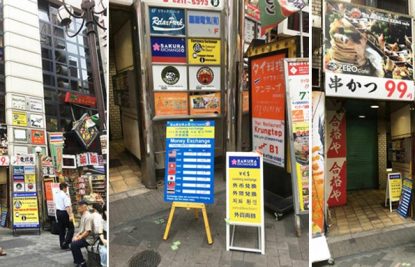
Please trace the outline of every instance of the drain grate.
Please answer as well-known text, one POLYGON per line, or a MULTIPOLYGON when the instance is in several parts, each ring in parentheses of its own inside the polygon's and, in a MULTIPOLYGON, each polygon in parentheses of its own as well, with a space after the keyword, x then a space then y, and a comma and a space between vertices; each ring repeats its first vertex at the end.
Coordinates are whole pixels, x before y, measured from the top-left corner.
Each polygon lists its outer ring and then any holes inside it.
POLYGON ((155 251, 151 250, 146 250, 144 251, 139 253, 135 255, 130 259, 129 266, 132 267, 157 267, 161 261, 161 257, 159 253, 155 251))
POLYGON ((109 163, 110 168, 114 168, 122 166, 122 164, 120 160, 118 159, 111 159, 110 158, 109 163))

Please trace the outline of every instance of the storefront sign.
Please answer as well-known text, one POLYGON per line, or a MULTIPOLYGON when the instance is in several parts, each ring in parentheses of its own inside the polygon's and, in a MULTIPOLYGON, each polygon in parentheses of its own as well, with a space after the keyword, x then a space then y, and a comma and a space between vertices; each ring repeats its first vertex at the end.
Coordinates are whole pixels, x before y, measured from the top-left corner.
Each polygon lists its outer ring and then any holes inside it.
POLYGON ((96 97, 91 96, 87 95, 83 95, 71 92, 67 92, 65 95, 65 103, 68 103, 81 105, 85 106, 96 107, 96 97))
POLYGON ((255 35, 256 27, 255 22, 252 21, 248 19, 245 19, 245 32, 244 39, 246 43, 251 43, 254 38, 255 40, 255 35))
POLYGON ((227 152, 226 174, 227 188, 227 218, 231 224, 236 223, 250 224, 260 226, 263 222, 264 211, 263 192, 263 170, 262 159, 259 154, 252 152, 227 152))
POLYGON ((165 5, 171 5, 175 7, 192 8, 200 8, 212 10, 219 10, 223 9, 224 1, 225 0, 145 0, 142 2, 147 2, 152 4, 165 5))
POLYGON ((174 65, 152 65, 153 75, 153 82, 154 90, 187 90, 187 71, 186 66, 174 65))
POLYGON ((13 193, 13 229, 22 228, 39 228, 38 205, 36 193, 13 193))
POLYGON ((29 125, 29 127, 38 128, 45 128, 44 120, 44 116, 42 115, 34 114, 30 114, 29 125))
POLYGON ((269 55, 251 60, 251 66, 250 79, 252 91, 252 134, 253 150, 263 153, 263 161, 281 167, 285 167, 285 148, 284 144, 285 126, 285 95, 284 66, 283 61, 286 54, 278 54, 276 55, 269 55))
POLYGON ((192 64, 221 65, 221 40, 215 39, 202 39, 188 38, 188 63, 192 64))
POLYGON ((391 202, 395 202, 400 200, 402 189, 402 178, 400 173, 389 173, 388 176, 388 194, 390 201, 391 202))
POLYGON ((181 115, 188 115, 188 94, 179 92, 154 92, 155 106, 155 115, 158 116, 181 115))
POLYGON ((48 216, 55 216, 56 209, 54 201, 54 196, 60 191, 59 184, 60 183, 54 183, 51 181, 45 181, 44 185, 45 187, 45 196, 47 204, 47 208, 48 216))
POLYGON ((81 153, 83 154, 79 154, 75 157, 77 157, 77 166, 80 167, 88 166, 89 164, 89 158, 87 153, 81 153))
POLYGON ((27 110, 26 109, 27 104, 26 102, 26 98, 24 96, 12 95, 11 96, 11 105, 13 109, 27 110))
POLYGON ((36 158, 34 154, 21 154, 17 155, 11 156, 11 165, 16 166, 14 165, 25 166, 34 166, 35 164, 35 158, 36 158))
POLYGON ((220 38, 221 34, 221 20, 219 12, 213 12, 201 11, 189 10, 188 13, 187 22, 188 32, 188 36, 193 37, 207 37, 220 38))
POLYGON ((36 192, 36 175, 31 173, 25 173, 24 177, 25 189, 26 192, 36 192))
POLYGON ((89 147, 95 140, 98 136, 98 130, 96 126, 91 126, 94 125, 89 115, 85 113, 81 118, 77 121, 72 129, 77 135, 79 139, 87 150, 89 147))
POLYGON ((291 159, 292 171, 292 178, 295 179, 294 187, 297 192, 295 195, 297 198, 295 203, 299 206, 295 207, 297 214, 309 210, 309 123, 310 95, 311 89, 309 75, 309 64, 308 59, 285 59, 284 65, 285 71, 287 94, 288 112, 291 134, 291 151, 292 155, 291 159))
POLYGON ((312 233, 313 237, 324 233, 324 229, 325 199, 325 182, 324 178, 325 174, 325 135, 324 137, 325 129, 325 97, 323 92, 314 91, 312 94, 312 104, 313 108, 312 117, 312 180, 312 233))
POLYGON ((166 159, 165 163, 166 169, 165 177, 164 200, 167 202, 193 202, 210 204, 214 202, 214 171, 215 127, 214 121, 168 121, 166 131, 166 159))
POLYGON ((151 37, 152 63, 186 63, 186 46, 185 48, 186 43, 184 38, 177 38, 155 37, 151 37))
POLYGON ((347 170, 346 157, 347 153, 346 148, 346 116, 344 112, 339 112, 332 110, 327 110, 327 140, 327 168, 328 174, 327 178, 329 183, 329 197, 328 202, 329 208, 346 204, 347 190, 347 170))
POLYGON ((39 145, 45 145, 46 142, 45 131, 41 130, 31 130, 31 140, 32 144, 39 145))
POLYGON ((28 122, 27 113, 25 112, 16 111, 12 111, 12 125, 15 126, 19 126, 26 127, 28 126, 28 122))
POLYGON ((190 113, 191 115, 202 114, 220 114, 221 110, 221 106, 220 108, 221 103, 220 101, 221 97, 221 93, 214 93, 212 94, 198 95, 194 95, 190 96, 190 113))
POLYGON ((402 192, 401 197, 397 211, 400 215, 406 218, 408 217, 410 213, 410 209, 412 201, 412 196, 413 196, 412 192, 413 184, 413 180, 411 179, 405 178, 403 182, 402 192))
POLYGON ((221 90, 221 67, 203 66, 189 66, 189 90, 221 90))
POLYGON ((44 111, 43 107, 43 103, 42 99, 36 98, 29 98, 29 110, 31 111, 38 112, 42 112, 44 111))
POLYGON ((247 4, 245 10, 245 12, 246 16, 256 21, 259 21, 260 19, 260 11, 257 5, 251 4, 247 4))
POLYGON ((330 0, 326 1, 325 28, 325 38, 329 40, 324 43, 324 69, 326 73, 325 88, 327 96, 347 97, 391 100, 414 101, 412 40, 412 21, 410 17, 368 7, 330 0))
POLYGON ((88 155, 88 159, 89 165, 94 166, 99 166, 99 162, 98 155, 97 153, 88 152, 87 155, 88 155))
POLYGON ((156 7, 150 7, 149 9, 150 19, 149 24, 150 22, 150 30, 151 34, 172 35, 185 35, 185 13, 183 9, 162 8, 156 7))

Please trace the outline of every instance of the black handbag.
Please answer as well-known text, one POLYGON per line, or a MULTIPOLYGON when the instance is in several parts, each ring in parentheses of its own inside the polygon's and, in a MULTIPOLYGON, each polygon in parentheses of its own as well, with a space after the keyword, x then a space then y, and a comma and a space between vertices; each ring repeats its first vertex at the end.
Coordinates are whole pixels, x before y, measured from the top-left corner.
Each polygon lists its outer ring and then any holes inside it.
POLYGON ((59 227, 58 223, 54 220, 52 220, 51 225, 51 233, 55 235, 59 235, 59 227))
POLYGON ((87 249, 87 258, 88 256, 87 265, 90 267, 101 267, 100 256, 99 252, 100 240, 101 239, 97 238, 92 245, 88 246, 87 249))

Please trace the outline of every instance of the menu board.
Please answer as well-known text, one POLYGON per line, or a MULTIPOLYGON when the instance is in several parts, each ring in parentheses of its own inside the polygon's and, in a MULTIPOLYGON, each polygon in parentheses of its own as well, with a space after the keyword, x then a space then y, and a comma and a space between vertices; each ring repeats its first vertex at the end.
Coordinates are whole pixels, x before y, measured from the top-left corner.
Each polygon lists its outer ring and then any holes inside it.
POLYGON ((219 114, 220 112, 220 108, 221 102, 220 93, 214 93, 212 94, 194 95, 190 96, 190 113, 191 115, 202 114, 209 114, 214 113, 219 114))

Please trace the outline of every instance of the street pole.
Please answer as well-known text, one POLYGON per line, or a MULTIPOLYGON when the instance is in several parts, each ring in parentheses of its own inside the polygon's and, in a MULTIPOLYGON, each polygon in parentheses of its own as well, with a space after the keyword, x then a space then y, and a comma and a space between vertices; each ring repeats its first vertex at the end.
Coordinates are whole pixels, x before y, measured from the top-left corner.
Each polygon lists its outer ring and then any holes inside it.
POLYGON ((84 16, 87 32, 87 36, 89 51, 91 62, 94 90, 95 95, 97 99, 97 107, 99 116, 100 126, 100 132, 106 130, 106 118, 104 100, 102 89, 101 77, 99 67, 99 63, 96 44, 98 39, 96 37, 97 33, 94 24, 95 23, 94 16, 94 12, 95 2, 88 0, 82 0, 81 8, 84 12, 84 16))
POLYGON ((41 172, 40 167, 41 165, 40 154, 41 153, 36 151, 36 183, 37 189, 38 207, 39 221, 41 225, 40 227, 44 230, 44 225, 45 227, 44 220, 43 208, 44 204, 44 198, 43 191, 44 193, 43 186, 43 180, 41 176, 41 172))

